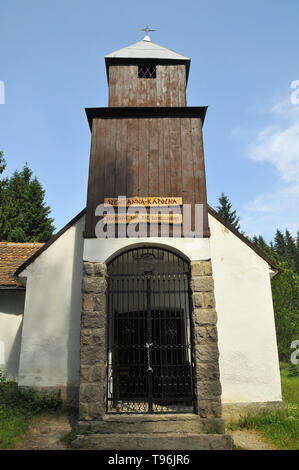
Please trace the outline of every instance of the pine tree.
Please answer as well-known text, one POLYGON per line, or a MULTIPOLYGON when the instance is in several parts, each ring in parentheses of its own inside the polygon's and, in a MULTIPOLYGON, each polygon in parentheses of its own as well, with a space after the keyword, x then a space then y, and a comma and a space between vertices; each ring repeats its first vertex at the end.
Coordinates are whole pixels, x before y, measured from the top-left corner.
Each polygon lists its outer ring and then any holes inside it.
POLYGON ((32 172, 26 163, 21 171, 15 171, 11 177, 2 180, 0 206, 0 241, 23 242, 45 242, 52 236, 54 231, 53 220, 49 215, 51 211, 49 206, 46 206, 44 200, 45 192, 42 187, 37 178, 32 178, 32 172))
POLYGON ((254 236, 252 240, 250 240, 254 245, 262 251, 262 252, 276 263, 278 263, 279 260, 272 243, 272 242, 268 245, 262 236, 256 237, 258 236, 254 236))
POLYGON ((6 167, 6 162, 2 151, 0 151, 0 174, 2 174, 6 167))
MULTIPOLYGON (((6 162, 2 151, 0 151, 0 174, 1 176, 6 167, 6 162)), ((1 180, 0 181, 0 203, 1 205, 2 193, 2 187, 3 187, 5 183, 5 179, 1 180)))
POLYGON ((288 230, 285 230, 285 243, 286 247, 285 254, 285 260, 288 264, 288 265, 291 269, 295 270, 295 263, 296 247, 296 243, 295 241, 288 230))
POLYGON ((227 221, 231 224, 238 230, 240 229, 240 225, 239 223, 240 219, 237 215, 235 210, 232 210, 232 205, 228 197, 222 191, 220 199, 218 199, 220 204, 217 208, 217 212, 227 221))
POLYGON ((274 247, 277 254, 280 259, 283 259, 285 255, 286 249, 286 245, 283 233, 278 229, 277 230, 274 239, 274 247))

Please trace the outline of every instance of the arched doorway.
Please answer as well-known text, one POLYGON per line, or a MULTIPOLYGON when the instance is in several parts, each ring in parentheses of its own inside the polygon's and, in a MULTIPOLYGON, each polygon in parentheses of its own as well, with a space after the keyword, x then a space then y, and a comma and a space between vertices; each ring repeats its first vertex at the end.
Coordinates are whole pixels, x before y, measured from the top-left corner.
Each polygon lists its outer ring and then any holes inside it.
POLYGON ((165 413, 194 412, 193 370, 194 360, 193 355, 190 313, 190 292, 189 288, 190 272, 189 263, 181 256, 167 249, 149 246, 131 249, 115 257, 107 266, 108 293, 107 306, 108 321, 107 396, 107 413, 165 413))

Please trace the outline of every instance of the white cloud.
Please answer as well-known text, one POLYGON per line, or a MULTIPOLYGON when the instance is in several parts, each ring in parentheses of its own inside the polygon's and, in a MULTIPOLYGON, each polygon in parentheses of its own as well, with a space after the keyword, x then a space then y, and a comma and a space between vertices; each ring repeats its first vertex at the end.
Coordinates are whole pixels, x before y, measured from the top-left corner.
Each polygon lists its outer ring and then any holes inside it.
POLYGON ((267 234, 271 239, 275 228, 287 228, 294 233, 299 229, 299 105, 293 105, 289 99, 276 103, 269 111, 269 125, 256 134, 248 149, 248 157, 254 161, 267 162, 276 168, 279 176, 279 184, 274 187, 273 192, 259 195, 245 206, 242 216, 242 227, 249 235, 249 231, 256 234, 267 234))

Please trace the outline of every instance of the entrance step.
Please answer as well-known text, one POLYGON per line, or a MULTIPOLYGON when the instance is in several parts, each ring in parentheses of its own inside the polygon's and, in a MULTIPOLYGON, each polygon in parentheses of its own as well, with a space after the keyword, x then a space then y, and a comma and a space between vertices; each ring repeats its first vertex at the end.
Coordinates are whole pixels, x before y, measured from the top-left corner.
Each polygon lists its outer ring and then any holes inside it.
POLYGON ((232 446, 230 435, 220 434, 205 434, 170 432, 168 433, 156 433, 152 434, 146 433, 121 433, 116 434, 112 433, 106 434, 101 433, 82 435, 78 435, 76 439, 72 442, 72 448, 77 449, 110 450, 231 450, 232 446))
POLYGON ((147 434, 178 433, 182 434, 189 433, 200 434, 198 433, 220 434, 224 434, 225 430, 224 420, 221 418, 216 418, 204 419, 194 414, 185 414, 149 415, 134 414, 130 415, 104 415, 102 420, 92 421, 79 421, 76 428, 79 434, 96 433, 110 434, 112 433, 123 434, 138 433, 147 434))

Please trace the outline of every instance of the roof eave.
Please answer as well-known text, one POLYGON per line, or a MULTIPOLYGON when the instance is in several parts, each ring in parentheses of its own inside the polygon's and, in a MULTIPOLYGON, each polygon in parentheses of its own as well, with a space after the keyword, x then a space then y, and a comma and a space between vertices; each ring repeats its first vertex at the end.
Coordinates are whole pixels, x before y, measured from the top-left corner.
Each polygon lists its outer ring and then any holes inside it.
POLYGON ((0 290, 15 290, 24 291, 25 289, 25 287, 24 286, 10 285, 0 285, 0 290))
POLYGON ((38 250, 29 258, 21 265, 18 268, 15 272, 14 275, 18 278, 21 272, 26 268, 50 246, 73 225, 83 216, 84 216, 86 212, 86 208, 85 208, 80 212, 69 222, 55 235, 38 250))
POLYGON ((137 118, 157 118, 168 117, 175 118, 173 117, 184 118, 182 117, 191 118, 200 118, 202 122, 202 127, 204 124, 205 118, 208 107, 206 106, 194 106, 190 107, 186 106, 172 107, 165 107, 161 106, 147 107, 132 106, 130 107, 117 107, 85 108, 86 113, 90 129, 92 132, 92 120, 98 118, 104 119, 137 118))

